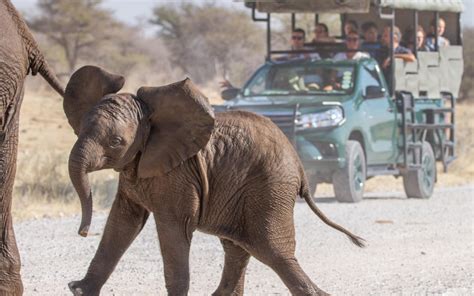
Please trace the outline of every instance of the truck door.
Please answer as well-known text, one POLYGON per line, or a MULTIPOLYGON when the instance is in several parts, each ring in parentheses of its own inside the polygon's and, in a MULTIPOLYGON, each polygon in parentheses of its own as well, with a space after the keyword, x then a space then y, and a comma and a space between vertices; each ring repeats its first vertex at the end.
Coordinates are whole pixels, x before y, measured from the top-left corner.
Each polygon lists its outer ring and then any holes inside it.
POLYGON ((385 81, 382 79, 380 69, 373 63, 367 63, 360 68, 359 83, 363 99, 360 107, 365 123, 363 124, 366 137, 366 156, 368 165, 392 163, 396 161, 397 151, 397 133, 396 108, 388 93, 385 81))

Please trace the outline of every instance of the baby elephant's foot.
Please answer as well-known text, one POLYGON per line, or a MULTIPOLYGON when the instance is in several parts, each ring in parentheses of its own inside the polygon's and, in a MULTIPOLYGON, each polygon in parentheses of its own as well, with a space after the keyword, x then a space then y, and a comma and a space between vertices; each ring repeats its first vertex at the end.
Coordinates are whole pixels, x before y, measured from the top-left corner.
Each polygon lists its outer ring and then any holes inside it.
POLYGON ((330 296, 330 294, 326 292, 321 289, 317 288, 317 295, 320 296, 330 296))
POLYGON ((68 284, 69 288, 73 294, 75 296, 98 296, 100 293, 100 289, 93 287, 88 286, 87 284, 82 281, 73 281, 68 284))

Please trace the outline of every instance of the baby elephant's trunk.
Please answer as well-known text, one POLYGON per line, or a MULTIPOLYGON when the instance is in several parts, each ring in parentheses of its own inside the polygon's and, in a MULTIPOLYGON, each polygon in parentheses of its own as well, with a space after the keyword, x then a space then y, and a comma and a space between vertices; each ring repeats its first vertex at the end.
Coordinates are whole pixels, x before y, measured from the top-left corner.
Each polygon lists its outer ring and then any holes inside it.
POLYGON ((77 141, 71 152, 69 160, 69 172, 70 178, 77 193, 80 199, 82 214, 81 222, 80 227, 78 232, 80 236, 86 237, 91 223, 92 213, 92 206, 93 208, 91 189, 87 174, 89 165, 89 163, 84 156, 84 149, 82 149, 80 144, 77 141))
POLYGON ((346 229, 339 225, 333 222, 322 213, 320 209, 316 205, 311 197, 309 190, 308 183, 305 175, 303 172, 302 177, 302 182, 300 190, 300 196, 304 198, 307 203, 312 210, 324 223, 337 230, 347 235, 352 242, 359 247, 365 247, 365 240, 360 237, 355 235, 346 229))

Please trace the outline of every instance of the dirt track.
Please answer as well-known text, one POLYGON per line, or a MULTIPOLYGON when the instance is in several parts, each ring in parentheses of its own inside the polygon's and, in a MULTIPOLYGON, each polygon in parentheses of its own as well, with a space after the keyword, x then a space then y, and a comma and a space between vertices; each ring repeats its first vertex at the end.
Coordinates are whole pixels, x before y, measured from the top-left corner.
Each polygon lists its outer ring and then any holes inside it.
MULTIPOLYGON (((302 201, 295 206, 297 241, 297 258, 312 280, 325 290, 335 295, 421 295, 432 294, 455 295, 473 295, 474 253, 474 185, 456 188, 438 188, 430 200, 406 200, 400 192, 377 194, 370 193, 360 204, 340 204, 329 198, 321 198, 317 200, 320 207, 330 218, 368 240, 368 248, 359 249, 351 244, 346 237, 323 224, 302 201)), ((95 213, 91 233, 96 234, 85 239, 76 235, 80 217, 34 220, 16 224, 15 228, 23 263, 22 273, 25 287, 25 295, 70 295, 66 286, 69 281, 82 278, 98 244, 106 217, 103 213, 95 213)), ((165 295, 165 290, 161 258, 153 222, 148 220, 148 224, 121 261, 102 291, 102 295, 165 295)), ((193 241, 191 255, 191 282, 190 295, 210 295, 218 285, 223 262, 223 253, 217 238, 196 232, 193 241)), ((274 272, 253 258, 248 267, 246 282, 246 295, 285 295, 289 293, 274 272)))

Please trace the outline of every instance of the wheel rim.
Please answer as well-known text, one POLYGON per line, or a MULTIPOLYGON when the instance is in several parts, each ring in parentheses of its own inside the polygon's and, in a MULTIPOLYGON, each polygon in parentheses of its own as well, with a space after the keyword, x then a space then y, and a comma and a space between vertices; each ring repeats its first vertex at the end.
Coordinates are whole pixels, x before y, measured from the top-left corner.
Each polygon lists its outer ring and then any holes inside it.
POLYGON ((354 167, 353 180, 354 185, 354 189, 358 192, 362 191, 364 186, 364 181, 365 181, 363 169, 363 163, 361 158, 358 154, 354 159, 353 163, 354 167))
POLYGON ((434 164, 432 158, 427 155, 426 154, 423 158, 422 169, 423 177, 423 183, 422 181, 424 191, 426 192, 430 192, 433 187, 435 174, 434 164))

